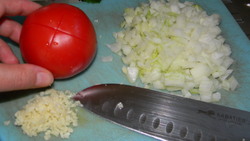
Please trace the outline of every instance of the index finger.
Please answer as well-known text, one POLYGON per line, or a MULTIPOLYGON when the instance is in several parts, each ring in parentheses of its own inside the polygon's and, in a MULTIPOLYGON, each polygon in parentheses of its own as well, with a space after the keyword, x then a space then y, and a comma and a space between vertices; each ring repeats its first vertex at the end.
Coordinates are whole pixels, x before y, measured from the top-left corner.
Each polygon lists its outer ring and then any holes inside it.
POLYGON ((26 16, 36 10, 42 6, 38 4, 29 0, 0 0, 0 17, 5 16, 26 16))

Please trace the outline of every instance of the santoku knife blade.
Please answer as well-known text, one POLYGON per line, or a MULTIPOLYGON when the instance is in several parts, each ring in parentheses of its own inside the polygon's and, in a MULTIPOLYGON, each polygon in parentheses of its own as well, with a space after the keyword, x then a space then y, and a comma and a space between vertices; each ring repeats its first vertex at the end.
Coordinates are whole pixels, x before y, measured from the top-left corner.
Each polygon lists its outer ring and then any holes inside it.
POLYGON ((79 101, 85 106, 83 107, 98 115, 118 124, 130 129, 161 140, 178 141, 245 141, 250 140, 250 113, 248 112, 209 103, 207 103, 165 93, 148 89, 126 85, 114 84, 102 84, 87 88, 75 95, 74 99, 79 101))

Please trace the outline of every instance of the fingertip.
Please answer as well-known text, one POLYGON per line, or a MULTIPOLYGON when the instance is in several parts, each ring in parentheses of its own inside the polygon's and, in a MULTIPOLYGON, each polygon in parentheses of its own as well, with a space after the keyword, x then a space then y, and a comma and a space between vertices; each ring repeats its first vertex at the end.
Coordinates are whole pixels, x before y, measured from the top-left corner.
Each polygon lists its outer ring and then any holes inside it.
POLYGON ((42 7, 43 6, 35 2, 28 0, 23 0, 19 2, 21 2, 19 9, 20 7, 21 11, 20 15, 22 16, 26 16, 38 9, 42 7))
POLYGON ((36 76, 36 80, 35 87, 44 87, 52 85, 52 84, 54 80, 53 76, 50 72, 46 71, 41 71, 37 73, 36 76))
POLYGON ((8 0, 4 1, 1 1, 1 6, 5 8, 0 9, 0 15, 4 15, 3 14, 7 16, 18 16, 18 15, 22 16, 26 16, 33 12, 43 6, 39 4, 30 0, 8 0))
POLYGON ((10 48, 7 43, 5 43, 1 38, 0 41, 0 62, 8 64, 18 64, 19 62, 18 58, 17 58, 10 48))
POLYGON ((36 80, 34 86, 36 88, 42 87, 51 86, 54 81, 54 78, 52 73, 46 69, 42 67, 30 64, 27 64, 34 67, 33 69, 36 74, 36 80))
POLYGON ((9 64, 19 64, 20 63, 18 59, 16 58, 18 57, 12 56, 9 57, 5 59, 4 58, 4 63, 9 64))
POLYGON ((46 69, 35 65, 29 64, 0 64, 0 78, 2 79, 0 82, 0 92, 9 91, 20 90, 29 89, 40 88, 44 87, 51 86, 54 81, 54 78, 51 72, 46 69))

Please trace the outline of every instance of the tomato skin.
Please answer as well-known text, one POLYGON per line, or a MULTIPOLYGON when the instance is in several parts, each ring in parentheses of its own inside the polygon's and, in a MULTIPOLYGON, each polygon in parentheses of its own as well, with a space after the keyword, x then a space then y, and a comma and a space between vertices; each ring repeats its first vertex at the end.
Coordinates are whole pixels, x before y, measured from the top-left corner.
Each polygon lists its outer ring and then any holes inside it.
POLYGON ((97 42, 94 28, 91 22, 85 13, 78 8, 70 5, 66 4, 55 3, 39 9, 27 17, 23 25, 23 26, 20 38, 20 47, 21 53, 25 61, 29 63, 41 66, 51 71, 55 79, 59 79, 68 78, 73 76, 79 73, 87 68, 93 60, 97 50, 96 46, 97 42))

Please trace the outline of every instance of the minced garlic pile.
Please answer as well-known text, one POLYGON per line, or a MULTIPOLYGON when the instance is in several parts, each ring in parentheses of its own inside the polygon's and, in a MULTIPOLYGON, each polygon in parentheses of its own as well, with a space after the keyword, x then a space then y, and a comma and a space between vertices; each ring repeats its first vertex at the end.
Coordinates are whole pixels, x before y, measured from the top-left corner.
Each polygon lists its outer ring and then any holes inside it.
POLYGON ((45 134, 44 139, 49 140, 52 135, 59 136, 62 138, 68 138, 73 131, 73 126, 77 126, 78 124, 77 110, 76 107, 82 105, 78 102, 71 100, 73 93, 69 91, 60 91, 53 89, 49 89, 41 93, 28 101, 27 105, 24 106, 23 109, 15 113, 16 120, 14 125, 21 126, 23 132, 29 136, 36 136, 43 131, 45 134))

